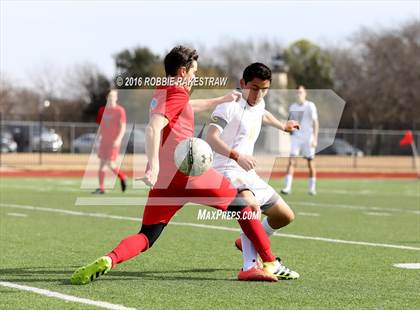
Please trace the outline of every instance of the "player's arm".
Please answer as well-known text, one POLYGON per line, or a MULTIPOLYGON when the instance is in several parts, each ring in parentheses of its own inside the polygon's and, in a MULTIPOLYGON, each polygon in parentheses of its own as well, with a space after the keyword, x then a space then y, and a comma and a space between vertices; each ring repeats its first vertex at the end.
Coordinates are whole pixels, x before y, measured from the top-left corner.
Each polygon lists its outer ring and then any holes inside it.
POLYGON ((122 120, 120 121, 119 132, 117 138, 115 140, 114 145, 117 146, 121 145, 121 142, 124 136, 126 129, 126 122, 122 120))
POLYGON ((318 119, 314 119, 316 120, 313 120, 313 135, 312 146, 315 147, 317 146, 318 142, 319 125, 319 123, 318 119))
MULTIPOLYGON (((240 154, 239 152, 234 149, 229 147, 220 137, 221 132, 218 126, 213 124, 213 126, 211 122, 207 133, 206 140, 214 151, 222 155, 230 158, 236 161, 241 167, 247 171, 248 171, 256 167, 256 161, 254 157, 247 155, 240 154)), ((223 119, 221 122, 223 123, 223 119)))
POLYGON ((102 139, 102 132, 101 128, 102 128, 101 124, 103 115, 105 109, 104 107, 100 107, 98 111, 98 113, 96 119, 96 123, 97 123, 99 128, 98 129, 98 134, 100 139, 102 139))
POLYGON ((227 102, 236 101, 240 99, 241 93, 235 90, 228 93, 223 96, 214 98, 206 99, 194 99, 189 101, 190 105, 191 105, 194 112, 200 112, 213 108, 218 105, 227 102))
POLYGON ((145 176, 144 180, 145 184, 152 187, 156 182, 159 171, 159 149, 161 141, 161 131, 169 122, 167 118, 161 114, 156 113, 151 115, 150 121, 146 127, 145 133, 146 139, 145 144, 146 154, 148 162, 148 169, 145 176))
POLYGON ((310 107, 311 111, 312 119, 313 132, 312 143, 312 147, 315 147, 316 149, 318 142, 319 124, 319 122, 317 109, 315 105, 315 104, 311 103, 310 107))
POLYGON ((277 119, 272 113, 266 110, 263 116, 263 124, 266 125, 276 128, 280 130, 288 132, 292 132, 295 130, 299 129, 299 124, 298 122, 293 120, 289 120, 286 122, 282 122, 277 119))

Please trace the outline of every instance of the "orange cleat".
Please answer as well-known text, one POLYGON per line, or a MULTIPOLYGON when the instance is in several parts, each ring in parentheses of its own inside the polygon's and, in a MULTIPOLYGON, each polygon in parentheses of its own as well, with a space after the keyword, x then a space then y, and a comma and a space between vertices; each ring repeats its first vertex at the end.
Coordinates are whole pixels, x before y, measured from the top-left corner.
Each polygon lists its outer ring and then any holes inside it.
POLYGON ((266 271, 262 269, 256 268, 258 267, 254 267, 246 271, 241 270, 238 274, 238 280, 243 281, 259 281, 272 282, 276 282, 278 281, 277 277, 273 274, 266 271))
POLYGON ((240 251, 242 251, 242 243, 240 238, 239 238, 235 240, 235 244, 236 248, 240 251))

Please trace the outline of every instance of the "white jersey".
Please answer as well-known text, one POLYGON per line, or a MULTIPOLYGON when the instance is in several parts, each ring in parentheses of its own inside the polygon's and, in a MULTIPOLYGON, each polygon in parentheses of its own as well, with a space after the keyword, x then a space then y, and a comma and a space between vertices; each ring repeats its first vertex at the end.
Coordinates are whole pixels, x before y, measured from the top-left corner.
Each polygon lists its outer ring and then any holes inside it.
MULTIPOLYGON (((250 106, 242 97, 238 102, 229 102, 218 105, 211 116, 211 121, 210 125, 215 126, 221 131, 220 138, 228 145, 242 154, 253 155, 254 147, 256 141, 260 133, 263 116, 265 112, 265 104, 264 100, 254 106, 250 106)), ((213 167, 217 170, 221 172, 227 169, 243 170, 238 164, 237 162, 225 156, 215 153, 214 156, 213 167)))
POLYGON ((311 139, 313 132, 313 122, 318 119, 318 115, 316 107, 314 103, 309 101, 306 101, 302 103, 294 103, 289 106, 289 120, 294 120, 298 121, 300 125, 300 129, 293 132, 292 136, 291 134, 292 139, 296 138, 307 139, 311 139))

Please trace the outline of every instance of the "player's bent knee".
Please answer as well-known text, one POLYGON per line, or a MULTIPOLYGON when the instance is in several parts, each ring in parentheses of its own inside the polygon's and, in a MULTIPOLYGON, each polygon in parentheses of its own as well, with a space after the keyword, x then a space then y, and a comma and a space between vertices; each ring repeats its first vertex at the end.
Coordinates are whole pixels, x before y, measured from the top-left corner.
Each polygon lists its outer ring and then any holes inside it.
POLYGON ((139 233, 140 233, 144 234, 147 238, 149 242, 149 249, 159 237, 166 225, 167 224, 160 223, 158 224, 145 225, 143 224, 139 233))
POLYGON ((236 196, 235 198, 228 207, 227 210, 228 211, 235 212, 239 212, 243 210, 247 205, 247 204, 244 198, 239 196, 236 196))
POLYGON ((294 212, 290 210, 290 211, 287 216, 287 217, 289 224, 294 221, 295 217, 295 216, 294 212))

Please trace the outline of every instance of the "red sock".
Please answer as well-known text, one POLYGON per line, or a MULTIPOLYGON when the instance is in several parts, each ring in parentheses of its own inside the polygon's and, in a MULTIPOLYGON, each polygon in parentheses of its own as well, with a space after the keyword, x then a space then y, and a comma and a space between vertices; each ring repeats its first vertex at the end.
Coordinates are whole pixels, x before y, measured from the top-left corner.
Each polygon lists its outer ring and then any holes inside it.
POLYGON ((125 175, 120 169, 116 168, 111 170, 117 175, 120 180, 125 180, 126 176, 125 175))
POLYGON ((98 173, 99 179, 99 187, 101 191, 104 191, 104 183, 105 175, 105 171, 101 170, 100 169, 98 173))
POLYGON ((149 246, 149 242, 147 238, 144 234, 135 234, 127 237, 121 241, 115 249, 111 252, 106 255, 112 258, 112 266, 113 268, 117 264, 130 259, 147 250, 149 246))
MULTIPOLYGON (((238 221, 242 229, 246 236, 250 239, 261 258, 264 262, 271 262, 275 260, 275 256, 272 254, 269 239, 261 223, 258 219, 240 219, 238 221)), ((253 212, 248 206, 241 211, 242 214, 248 212, 253 212)))

